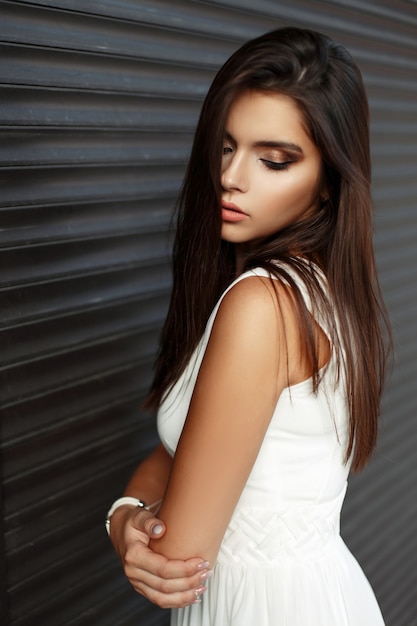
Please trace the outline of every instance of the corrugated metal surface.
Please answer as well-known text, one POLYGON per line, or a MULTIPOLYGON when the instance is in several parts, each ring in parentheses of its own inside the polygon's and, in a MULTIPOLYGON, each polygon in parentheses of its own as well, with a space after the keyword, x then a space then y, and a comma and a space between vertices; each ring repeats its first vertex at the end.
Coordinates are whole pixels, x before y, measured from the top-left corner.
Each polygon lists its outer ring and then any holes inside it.
POLYGON ((123 579, 102 527, 102 518, 109 502, 118 495, 135 462, 155 442, 152 420, 139 413, 138 406, 148 383, 158 330, 166 308, 170 280, 167 229, 202 98, 217 66, 244 40, 273 27, 288 24, 302 25, 328 32, 351 49, 363 69, 371 101, 378 259, 383 285, 396 330, 398 362, 386 400, 380 449, 365 474, 352 482, 344 517, 346 536, 373 583, 389 626, 416 626, 416 469, 415 459, 417 405, 413 387, 417 374, 417 250, 417 3, 402 0, 310 2, 306 1, 230 0, 221 2, 112 0, 47 0, 34 2, 0 2, 1 246, 0 250, 2 454, 5 535, 10 623, 17 626, 73 624, 101 625, 166 623, 167 615, 138 598, 123 579))
MULTIPOLYGON (((376 22, 381 41, 371 41, 362 62, 371 103, 374 186, 374 198, 377 209, 375 241, 381 280, 394 326, 397 356, 396 365, 385 399, 379 448, 368 470, 353 482, 344 517, 346 536, 372 581, 384 610, 388 625, 415 626, 417 622, 417 541, 415 532, 417 508, 417 468, 415 452, 417 441, 417 402, 414 383, 417 373, 417 72, 417 4, 386 2, 380 7, 383 18, 376 22)), ((378 15, 379 3, 374 2, 373 11, 378 15)))

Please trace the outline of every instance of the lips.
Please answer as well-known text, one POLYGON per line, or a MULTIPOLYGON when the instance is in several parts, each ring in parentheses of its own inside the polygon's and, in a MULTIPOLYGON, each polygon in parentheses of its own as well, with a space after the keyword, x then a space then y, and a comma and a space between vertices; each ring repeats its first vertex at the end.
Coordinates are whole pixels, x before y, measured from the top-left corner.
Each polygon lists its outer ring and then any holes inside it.
POLYGON ((238 206, 233 203, 222 201, 222 217, 223 221, 228 222, 239 222, 244 220, 248 218, 248 215, 241 210, 238 206))

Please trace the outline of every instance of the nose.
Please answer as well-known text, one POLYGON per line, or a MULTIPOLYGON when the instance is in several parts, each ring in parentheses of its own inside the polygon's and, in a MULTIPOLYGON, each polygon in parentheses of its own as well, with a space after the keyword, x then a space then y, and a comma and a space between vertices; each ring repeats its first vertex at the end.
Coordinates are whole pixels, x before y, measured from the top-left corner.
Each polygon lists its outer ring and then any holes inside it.
POLYGON ((221 176, 221 182, 222 188, 226 191, 235 191, 246 192, 248 188, 248 174, 244 154, 235 153, 231 154, 226 154, 223 160, 221 176))

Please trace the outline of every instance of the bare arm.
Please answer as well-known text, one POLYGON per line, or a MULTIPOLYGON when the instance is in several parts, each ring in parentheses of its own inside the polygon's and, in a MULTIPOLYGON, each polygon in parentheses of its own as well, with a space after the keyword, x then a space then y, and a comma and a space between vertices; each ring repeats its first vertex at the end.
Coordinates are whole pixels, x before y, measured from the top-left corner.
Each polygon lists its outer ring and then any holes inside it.
POLYGON ((137 497, 143 500, 149 505, 162 499, 168 479, 172 464, 172 459, 161 443, 138 467, 132 476, 125 489, 125 495, 137 497))
MULTIPOLYGON (((193 558, 186 560, 171 560, 152 551, 148 546, 151 536, 162 536, 165 531, 164 525, 153 513, 128 505, 117 508, 111 519, 110 534, 112 542, 124 568, 125 574, 136 591, 163 608, 184 606, 196 601, 195 589, 202 589, 207 572, 207 564, 200 558, 193 558)), ((137 469, 126 487, 125 494, 142 499, 149 505, 162 498, 172 463, 172 460, 161 444, 137 469)))
POLYGON ((174 459, 160 514, 168 530, 160 540, 150 542, 152 549, 168 557, 186 559, 197 554, 213 564, 231 516, 257 456, 279 395, 288 382, 286 339, 290 358, 299 345, 297 324, 287 289, 280 284, 273 287, 269 281, 261 278, 249 278, 237 284, 225 297, 218 312, 197 381, 186 421, 174 459), (280 289, 281 308, 277 307, 275 289, 280 289))

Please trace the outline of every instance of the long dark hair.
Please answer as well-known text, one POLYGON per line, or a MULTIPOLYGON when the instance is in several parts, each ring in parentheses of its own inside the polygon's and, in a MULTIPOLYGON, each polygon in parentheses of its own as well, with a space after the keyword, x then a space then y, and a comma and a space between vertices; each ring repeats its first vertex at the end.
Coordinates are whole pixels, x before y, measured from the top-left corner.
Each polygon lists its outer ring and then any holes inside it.
POLYGON ((162 333, 154 380, 146 402, 147 407, 156 407, 181 374, 201 338, 210 313, 222 292, 236 275, 233 245, 221 240, 220 185, 221 161, 226 119, 232 103, 245 91, 276 92, 291 97, 303 115, 307 131, 320 152, 323 164, 322 185, 326 197, 313 217, 289 226, 258 243, 247 256, 244 269, 261 267, 290 284, 296 296, 305 345, 312 366, 314 388, 319 384, 318 360, 312 323, 299 289, 286 267, 290 268, 300 276, 314 301, 327 318, 340 367, 344 371, 350 414, 350 436, 345 460, 353 456, 353 469, 362 469, 376 445, 378 416, 387 355, 386 340, 390 333, 376 274, 372 242, 372 204, 370 190, 369 116, 367 99, 359 69, 347 51, 322 34, 298 28, 285 28, 268 33, 245 44, 228 60, 215 77, 203 105, 178 206, 178 220, 173 252, 173 288, 169 311, 162 333), (327 288, 323 290, 315 266, 321 269, 327 280, 327 288))

